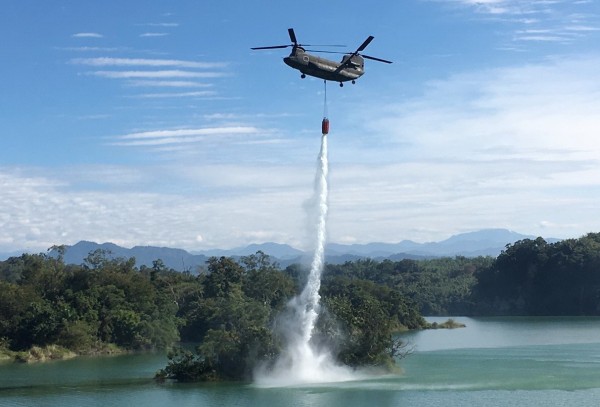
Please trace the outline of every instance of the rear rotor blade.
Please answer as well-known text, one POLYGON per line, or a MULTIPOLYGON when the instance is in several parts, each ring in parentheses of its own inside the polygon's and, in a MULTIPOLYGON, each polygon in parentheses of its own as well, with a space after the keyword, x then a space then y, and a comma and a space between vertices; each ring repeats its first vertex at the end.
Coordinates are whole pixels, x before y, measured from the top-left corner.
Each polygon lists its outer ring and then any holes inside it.
POLYGON ((288 30, 289 36, 291 40, 294 45, 297 45, 297 41, 293 28, 289 28, 288 30))
POLYGON ((370 43, 374 38, 373 36, 369 36, 357 50, 356 53, 363 51, 370 43))
POLYGON ((305 51, 310 52, 320 53, 337 54, 349 54, 346 52, 331 51, 323 50, 305 49, 305 51))
POLYGON ((301 44, 304 46, 325 47, 347 47, 346 45, 336 44, 301 44))
POLYGON ((362 57, 368 59, 377 61, 390 64, 393 62, 391 61, 390 61, 374 57, 369 56, 367 55, 361 54, 362 57))

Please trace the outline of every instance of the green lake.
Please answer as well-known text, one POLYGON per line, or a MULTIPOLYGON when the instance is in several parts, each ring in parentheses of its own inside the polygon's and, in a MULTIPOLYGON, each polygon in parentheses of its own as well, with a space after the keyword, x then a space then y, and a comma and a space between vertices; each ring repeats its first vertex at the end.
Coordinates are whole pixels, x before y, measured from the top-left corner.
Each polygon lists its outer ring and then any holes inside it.
MULTIPOLYGON (((77 359, 65 361, 34 364, 0 364, 0 406, 59 406, 63 407, 88 406, 177 406, 325 406, 329 407, 376 406, 598 406, 600 398, 600 318, 471 318, 455 317, 456 321, 466 324, 466 328, 412 332, 403 335, 413 348, 411 355, 399 362, 403 372, 397 375, 376 376, 354 381, 273 388, 262 388, 250 383, 204 384, 157 384, 152 379, 155 372, 167 363, 164 354, 149 354, 77 359)), ((426 318, 431 321, 442 321, 447 318, 426 318)))

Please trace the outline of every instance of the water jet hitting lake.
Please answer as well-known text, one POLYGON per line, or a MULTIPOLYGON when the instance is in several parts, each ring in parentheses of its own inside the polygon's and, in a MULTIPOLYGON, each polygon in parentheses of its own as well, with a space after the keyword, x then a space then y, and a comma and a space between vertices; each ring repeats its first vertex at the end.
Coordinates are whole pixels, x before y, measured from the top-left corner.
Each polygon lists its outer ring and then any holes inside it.
POLYGON ((328 161, 327 136, 324 132, 322 138, 314 187, 314 207, 316 223, 316 245, 307 282, 302 292, 288 303, 288 316, 285 321, 283 335, 286 341, 286 347, 272 369, 268 371, 262 370, 256 373, 255 382, 260 386, 271 387, 300 385, 310 383, 338 382, 356 379, 355 375, 349 368, 337 364, 328 348, 317 348, 312 341, 315 325, 319 315, 321 276, 324 264, 324 254, 326 238, 326 225, 328 210, 328 161))

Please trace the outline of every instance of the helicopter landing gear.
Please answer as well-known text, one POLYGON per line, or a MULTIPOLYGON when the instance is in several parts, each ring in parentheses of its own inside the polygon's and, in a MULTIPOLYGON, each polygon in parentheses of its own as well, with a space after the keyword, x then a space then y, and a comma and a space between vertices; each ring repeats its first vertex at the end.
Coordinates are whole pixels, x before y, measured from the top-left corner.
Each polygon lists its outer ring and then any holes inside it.
POLYGON ((354 85, 356 83, 355 79, 354 81, 353 79, 351 83, 354 85))
POLYGON ((304 79, 306 78, 306 75, 305 74, 301 74, 301 78, 304 79))
POLYGON ((341 87, 343 87, 344 86, 342 82, 340 82, 339 85, 341 87))

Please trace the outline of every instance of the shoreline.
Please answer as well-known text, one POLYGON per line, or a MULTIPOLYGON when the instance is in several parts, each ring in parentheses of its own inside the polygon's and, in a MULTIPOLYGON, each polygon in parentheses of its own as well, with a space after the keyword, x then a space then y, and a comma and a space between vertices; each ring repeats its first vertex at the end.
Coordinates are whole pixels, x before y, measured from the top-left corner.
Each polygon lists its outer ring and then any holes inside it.
MULTIPOLYGON (((110 344, 84 351, 76 351, 55 344, 42 347, 33 345, 30 349, 22 351, 12 351, 6 348, 0 348, 0 363, 41 363, 55 361, 67 360, 79 357, 92 356, 115 356, 135 352, 124 349, 112 344, 110 344)), ((455 321, 451 318, 446 321, 441 323, 435 322, 429 323, 422 329, 426 330, 433 329, 453 329, 466 327, 466 325, 455 321)), ((411 331, 406 329, 399 329, 398 332, 411 331)))
POLYGON ((0 363, 28 363, 26 364, 66 360, 84 356, 112 356, 125 354, 131 351, 120 348, 115 345, 107 345, 102 347, 79 352, 57 345, 48 345, 43 347, 33 345, 30 349, 22 351, 14 351, 4 348, 0 349, 0 363))

